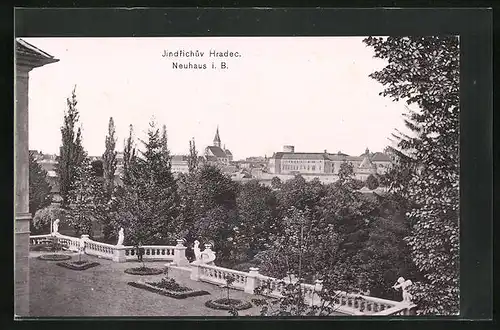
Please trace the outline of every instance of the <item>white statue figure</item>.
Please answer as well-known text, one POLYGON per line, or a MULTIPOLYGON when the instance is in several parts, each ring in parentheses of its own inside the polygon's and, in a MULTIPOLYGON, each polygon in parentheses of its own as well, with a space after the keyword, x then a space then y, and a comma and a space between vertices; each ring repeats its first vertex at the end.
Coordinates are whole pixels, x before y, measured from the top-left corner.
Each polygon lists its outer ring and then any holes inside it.
POLYGON ((124 238, 124 229, 122 228, 120 228, 118 235, 118 241, 116 245, 119 246, 123 246, 124 238))
POLYGON ((52 233, 55 235, 59 234, 58 233, 58 229, 60 220, 58 219, 56 219, 53 223, 52 229, 52 233))
POLYGON ((402 277, 399 277, 396 284, 394 284, 393 288, 396 290, 401 289, 402 291, 403 302, 411 302, 412 296, 408 291, 407 288, 412 285, 412 281, 410 280, 406 280, 402 277))
POLYGON ((211 250, 212 246, 212 244, 205 244, 205 249, 202 253, 201 251, 201 262, 204 264, 211 265, 215 265, 214 262, 215 258, 216 260, 215 252, 211 250))
POLYGON ((194 248, 193 248, 195 256, 195 260, 197 261, 201 260, 201 251, 199 247, 200 242, 197 240, 195 240, 194 244, 194 248))

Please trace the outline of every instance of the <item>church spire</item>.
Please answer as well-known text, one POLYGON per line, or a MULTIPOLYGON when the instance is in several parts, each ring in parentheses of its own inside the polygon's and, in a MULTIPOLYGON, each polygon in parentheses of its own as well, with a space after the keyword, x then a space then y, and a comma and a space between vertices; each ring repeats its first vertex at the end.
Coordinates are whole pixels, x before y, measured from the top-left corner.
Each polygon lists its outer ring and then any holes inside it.
POLYGON ((221 140, 219 134, 219 128, 217 125, 217 128, 215 136, 213 141, 213 145, 219 147, 221 146, 221 140))

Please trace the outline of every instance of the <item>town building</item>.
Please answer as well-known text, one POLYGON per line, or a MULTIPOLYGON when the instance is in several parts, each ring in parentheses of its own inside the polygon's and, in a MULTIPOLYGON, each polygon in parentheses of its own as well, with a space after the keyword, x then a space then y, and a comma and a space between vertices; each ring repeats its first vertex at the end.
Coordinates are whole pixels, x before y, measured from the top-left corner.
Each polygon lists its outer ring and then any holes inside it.
POLYGON ((222 146, 219 131, 219 127, 217 127, 216 133, 213 141, 213 145, 206 147, 204 153, 205 159, 208 163, 220 165, 221 164, 225 165, 229 165, 233 160, 233 156, 230 150, 225 148, 225 144, 223 148, 222 146))
POLYGON ((370 174, 384 174, 391 165, 391 159, 387 154, 379 152, 373 153, 366 149, 365 153, 359 156, 350 156, 341 152, 334 154, 330 154, 325 149, 323 153, 301 152, 295 152, 294 146, 287 145, 283 147, 283 151, 274 153, 268 162, 268 169, 269 173, 274 174, 294 175, 298 174, 305 175, 337 175, 342 163, 347 162, 352 164, 357 178, 364 181, 370 174))

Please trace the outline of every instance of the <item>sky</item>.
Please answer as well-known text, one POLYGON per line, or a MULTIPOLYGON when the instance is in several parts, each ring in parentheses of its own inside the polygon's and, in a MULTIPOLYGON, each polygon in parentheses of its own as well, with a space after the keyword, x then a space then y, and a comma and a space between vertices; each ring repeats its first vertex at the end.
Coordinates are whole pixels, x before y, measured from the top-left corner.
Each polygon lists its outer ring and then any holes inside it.
POLYGON ((372 151, 380 151, 390 143, 389 138, 396 128, 404 131, 402 113, 406 111, 404 104, 379 95, 384 87, 367 75, 386 66, 384 61, 373 57, 373 50, 363 45, 362 38, 344 37, 192 37, 188 38, 25 38, 25 40, 61 61, 30 71, 29 102, 29 149, 54 154, 58 153, 61 142, 60 129, 67 106, 66 101, 75 85, 83 137, 83 144, 89 155, 95 156, 103 154, 109 118, 113 117, 116 126, 117 150, 122 152, 124 139, 128 136, 128 127, 132 123, 136 138, 145 139, 150 120, 154 119, 159 127, 166 124, 171 154, 188 154, 189 140, 194 138, 200 155, 206 146, 211 145, 218 125, 222 144, 232 151, 235 160, 253 156, 271 156, 285 145, 294 145, 296 152, 342 152, 357 156, 368 148, 372 151), (204 52, 204 57, 177 58, 163 57, 164 51, 173 52, 179 50, 204 52), (209 57, 210 50, 237 52, 241 57, 223 58, 209 57), (207 64, 207 69, 174 69, 173 62, 184 64, 207 64), (226 62, 226 69, 220 69, 221 61, 226 62), (212 61, 217 67, 212 70, 212 61))

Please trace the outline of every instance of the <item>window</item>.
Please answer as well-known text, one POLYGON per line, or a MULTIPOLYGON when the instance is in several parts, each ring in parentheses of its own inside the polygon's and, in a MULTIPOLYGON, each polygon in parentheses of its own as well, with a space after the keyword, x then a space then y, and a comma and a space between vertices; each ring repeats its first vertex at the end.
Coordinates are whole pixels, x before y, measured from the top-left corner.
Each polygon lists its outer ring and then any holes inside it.
POLYGON ((315 165, 313 165, 312 168, 313 171, 315 171, 315 165))

